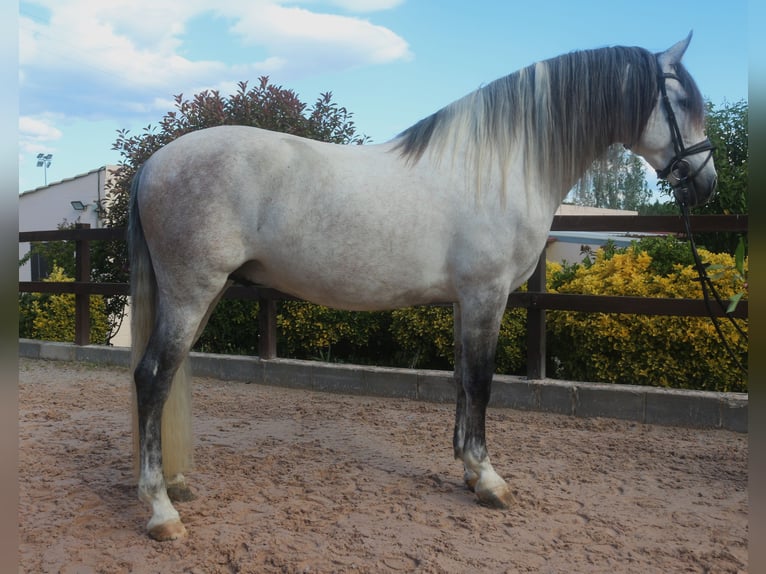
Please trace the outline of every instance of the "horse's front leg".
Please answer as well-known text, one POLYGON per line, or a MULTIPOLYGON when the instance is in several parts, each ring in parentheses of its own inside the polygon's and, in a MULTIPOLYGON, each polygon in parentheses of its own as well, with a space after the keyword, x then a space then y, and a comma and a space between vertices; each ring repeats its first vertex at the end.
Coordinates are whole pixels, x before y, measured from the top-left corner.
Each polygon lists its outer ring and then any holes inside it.
POLYGON ((455 306, 455 378, 457 394, 456 422, 453 442, 455 457, 464 462, 464 479, 468 487, 475 493, 482 504, 499 508, 506 508, 513 502, 514 498, 509 485, 494 471, 487 451, 485 430, 486 412, 490 396, 496 346, 500 323, 505 307, 505 297, 499 303, 480 309, 464 304, 455 306))
POLYGON ((151 341, 147 352, 137 367, 134 374, 138 409, 139 449, 140 460, 138 492, 139 498, 151 506, 152 515, 147 525, 148 534, 156 540, 162 541, 180 538, 186 535, 186 530, 170 500, 163 475, 161 433, 161 420, 163 408, 169 392, 175 368, 168 368, 168 361, 162 361, 158 358, 151 341))

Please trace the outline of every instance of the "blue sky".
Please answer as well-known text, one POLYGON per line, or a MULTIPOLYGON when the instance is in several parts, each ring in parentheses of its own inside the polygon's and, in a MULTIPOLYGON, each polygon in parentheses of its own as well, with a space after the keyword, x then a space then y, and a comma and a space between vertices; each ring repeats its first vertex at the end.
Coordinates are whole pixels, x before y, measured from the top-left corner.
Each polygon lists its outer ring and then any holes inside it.
POLYGON ((19 10, 19 192, 43 185, 44 170, 35 166, 37 153, 53 153, 53 161, 46 174, 50 183, 120 160, 111 148, 119 128, 138 133, 149 123, 155 124, 173 107, 172 96, 179 93, 189 96, 208 87, 229 95, 241 79, 254 83, 260 75, 268 75, 273 83, 295 90, 303 101, 312 103, 321 92, 332 91, 335 101, 352 112, 358 130, 380 144, 425 116, 478 87, 533 62, 573 50, 615 45, 636 45, 661 52, 693 30, 694 37, 684 60, 704 95, 716 105, 748 98, 747 1, 735 0, 725 3, 696 0, 587 1, 413 0, 163 0, 21 0, 19 10))

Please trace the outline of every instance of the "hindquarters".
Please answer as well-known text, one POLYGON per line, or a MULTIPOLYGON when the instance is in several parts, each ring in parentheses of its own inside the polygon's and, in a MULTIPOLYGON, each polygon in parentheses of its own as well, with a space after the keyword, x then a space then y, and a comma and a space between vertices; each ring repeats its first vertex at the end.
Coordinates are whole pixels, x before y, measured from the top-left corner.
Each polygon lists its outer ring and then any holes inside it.
POLYGON ((134 423, 139 479, 139 497, 152 505, 152 517, 147 528, 151 536, 160 539, 176 538, 186 533, 168 497, 168 490, 185 499, 189 493, 183 474, 190 469, 192 459, 191 392, 188 365, 188 354, 227 281, 226 274, 214 268, 206 272, 205 267, 194 266, 194 258, 186 259, 191 250, 178 247, 182 239, 169 237, 157 224, 159 214, 151 211, 151 198, 158 188, 157 181, 151 178, 152 170, 145 167, 136 176, 132 190, 129 231, 131 266, 132 361, 134 372, 134 423))

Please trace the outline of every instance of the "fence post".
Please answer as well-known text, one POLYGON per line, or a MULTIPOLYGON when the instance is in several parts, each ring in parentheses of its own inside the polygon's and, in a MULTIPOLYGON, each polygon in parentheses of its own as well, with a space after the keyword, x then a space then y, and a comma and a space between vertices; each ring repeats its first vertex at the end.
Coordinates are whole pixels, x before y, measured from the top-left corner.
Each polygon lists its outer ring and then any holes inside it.
POLYGON ((277 339, 276 310, 276 301, 271 298, 259 297, 258 300, 258 351, 260 359, 273 359, 277 357, 277 339))
MULTIPOLYGON (((532 306, 527 309, 527 379, 542 379, 546 377, 546 330, 545 326, 546 316, 545 309, 532 306)), ((528 281, 527 286, 530 293, 542 293, 546 291, 546 253, 544 249, 539 259, 537 266, 528 281)))
MULTIPOLYGON (((75 345, 88 345, 90 342, 90 315, 89 302, 90 296, 86 293, 75 293, 75 345)), ((75 239, 75 281, 82 283, 88 283, 90 280, 90 259, 89 240, 75 239)), ((75 223, 75 229, 89 229, 91 224, 83 223, 75 223)))

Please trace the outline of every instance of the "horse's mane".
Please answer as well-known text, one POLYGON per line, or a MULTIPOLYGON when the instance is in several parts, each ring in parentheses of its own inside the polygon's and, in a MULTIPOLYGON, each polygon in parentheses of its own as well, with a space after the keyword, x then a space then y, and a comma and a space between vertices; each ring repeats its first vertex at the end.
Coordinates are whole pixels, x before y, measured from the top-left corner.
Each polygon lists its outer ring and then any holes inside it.
MULTIPOLYGON (((570 53, 529 66, 480 88, 420 121, 397 136, 394 146, 407 161, 417 162, 427 150, 438 157, 450 146, 465 144, 468 151, 467 160, 479 173, 498 166, 503 180, 515 147, 522 146, 528 169, 534 169, 538 177, 550 184, 571 186, 612 143, 633 144, 638 140, 657 101, 659 68, 656 55, 642 48, 630 47, 613 47, 570 53)), ((687 95, 687 111, 695 121, 704 121, 704 103, 694 81, 682 65, 678 64, 675 71, 687 95)))

